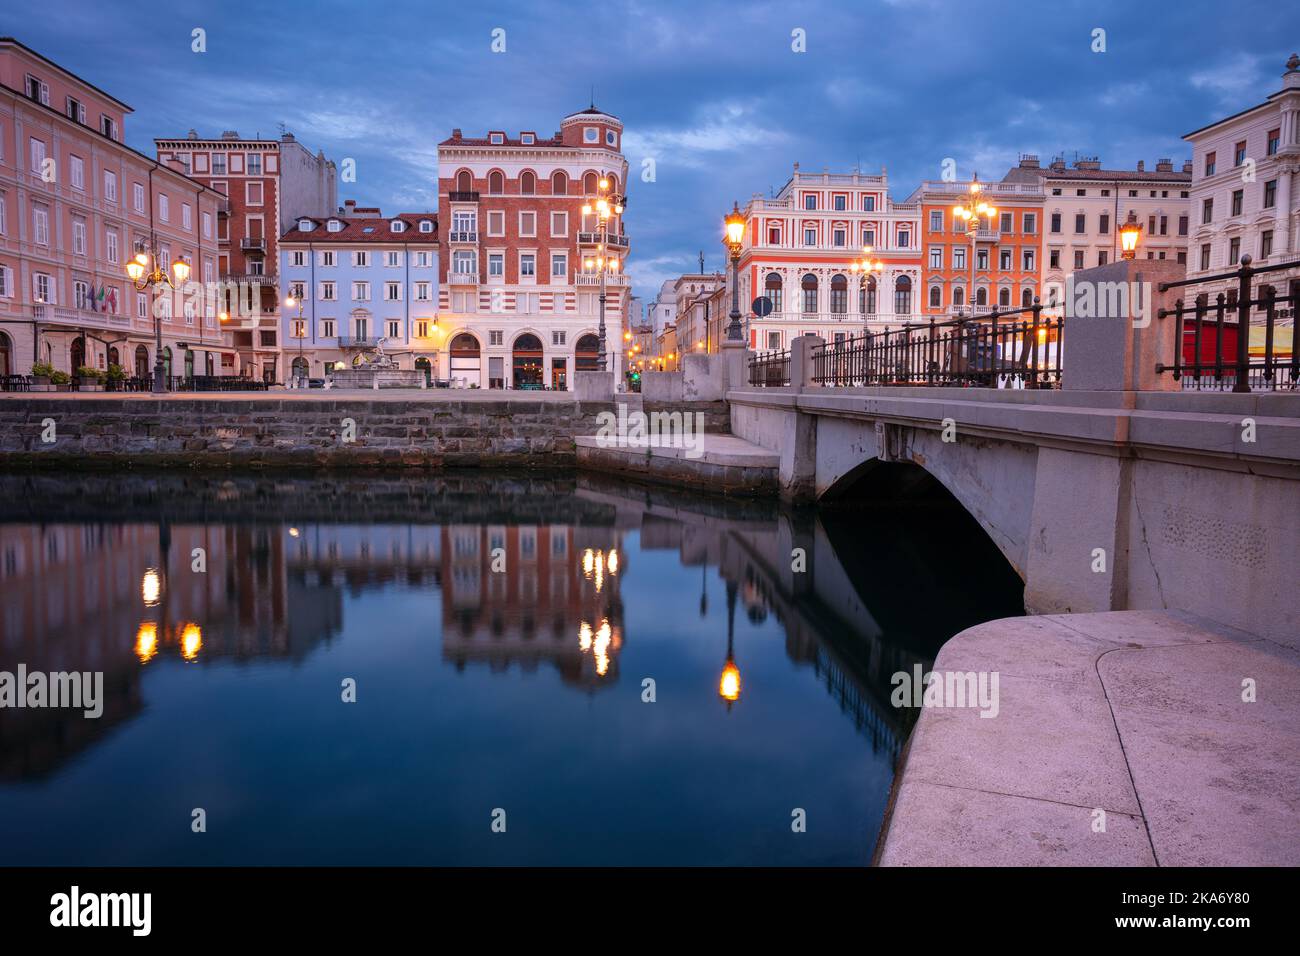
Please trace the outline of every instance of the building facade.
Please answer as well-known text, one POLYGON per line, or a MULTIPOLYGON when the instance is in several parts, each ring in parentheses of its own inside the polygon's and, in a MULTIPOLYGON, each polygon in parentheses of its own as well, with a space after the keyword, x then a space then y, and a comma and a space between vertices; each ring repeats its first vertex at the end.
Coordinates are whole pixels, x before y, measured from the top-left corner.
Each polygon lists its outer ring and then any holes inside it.
POLYGON ((1041 280, 1046 304, 1057 302, 1067 278, 1073 272, 1114 262, 1121 257, 1119 229, 1132 213, 1143 229, 1138 254, 1141 258, 1186 261, 1189 230, 1191 167, 1189 162, 1176 169, 1171 159, 1159 159, 1149 171, 1141 161, 1134 170, 1104 169, 1096 157, 1079 158, 1070 166, 1059 156, 1044 169, 1035 155, 1025 155, 1002 181, 1038 187, 1043 192, 1042 265, 1041 280))
POLYGON ((599 296, 602 284, 606 292, 606 368, 621 375, 625 368, 623 344, 630 289, 623 263, 630 249, 621 214, 611 215, 603 232, 594 216, 583 216, 583 206, 595 201, 602 178, 612 196, 626 193, 628 163, 621 152, 622 122, 594 107, 567 116, 553 137, 526 130, 513 137, 494 129, 481 138, 468 138, 458 129, 438 146, 439 209, 442 220, 439 273, 439 324, 445 331, 445 347, 437 355, 437 374, 465 387, 570 389, 574 373, 599 368, 599 296), (594 267, 596 257, 614 259, 618 266, 602 277, 594 267))
POLYGON ((928 181, 921 184, 908 201, 920 204, 924 263, 920 310, 922 316, 943 320, 1031 306, 1039 293, 1044 195, 1040 183, 980 183, 978 195, 997 210, 994 216, 982 219, 973 235, 967 231, 966 222, 955 215, 953 207, 973 197, 972 181, 928 181))
POLYGON ((378 208, 360 208, 350 199, 337 214, 325 218, 301 217, 278 239, 281 290, 296 303, 282 308, 282 338, 288 377, 323 377, 338 367, 348 367, 381 350, 404 369, 422 368, 433 379, 436 361, 444 346, 438 319, 438 216, 434 213, 405 213, 386 218, 378 208))
POLYGON ((742 211, 747 221, 739 265, 741 311, 747 317, 749 348, 764 351, 788 348, 793 337, 809 332, 832 342, 862 332, 866 327, 881 328, 920 321, 920 292, 922 275, 920 203, 894 203, 889 196, 887 174, 805 173, 795 164, 791 179, 770 200, 755 195, 742 211), (851 268, 866 255, 883 263, 883 270, 869 275, 851 268), (752 314, 752 302, 761 295, 771 301, 771 313, 763 318, 752 314))
POLYGON ((222 329, 214 286, 218 271, 217 212, 220 195, 185 174, 179 164, 159 162, 124 145, 124 121, 131 107, 11 38, 0 38, 0 375, 27 373, 39 361, 71 374, 82 365, 103 369, 119 364, 128 375, 150 377, 157 353, 158 331, 167 374, 232 374, 235 368, 230 335, 222 329), (154 246, 165 266, 179 257, 191 265, 190 282, 180 290, 137 291, 124 269, 143 242, 154 246))
POLYGON ((278 139, 244 138, 234 131, 226 131, 216 138, 201 138, 193 129, 183 138, 154 140, 159 161, 176 161, 191 176, 221 194, 217 224, 219 273, 228 288, 221 303, 237 354, 240 374, 269 381, 284 381, 288 367, 281 357, 280 315, 277 283, 278 237, 302 216, 327 217, 338 207, 336 166, 320 152, 314 155, 287 132, 278 139))
MULTIPOLYGON (((1297 241, 1297 223, 1300 219, 1300 192, 1295 187, 1295 177, 1300 171, 1300 58, 1293 54, 1287 62, 1281 89, 1269 96, 1264 102, 1185 135, 1193 150, 1190 207, 1194 222, 1190 239, 1188 278, 1224 272, 1239 266, 1243 256, 1249 255, 1256 266, 1294 263, 1296 267, 1276 274, 1279 287, 1300 277, 1300 245, 1297 241)), ((1294 323, 1292 309, 1284 320, 1294 323)))

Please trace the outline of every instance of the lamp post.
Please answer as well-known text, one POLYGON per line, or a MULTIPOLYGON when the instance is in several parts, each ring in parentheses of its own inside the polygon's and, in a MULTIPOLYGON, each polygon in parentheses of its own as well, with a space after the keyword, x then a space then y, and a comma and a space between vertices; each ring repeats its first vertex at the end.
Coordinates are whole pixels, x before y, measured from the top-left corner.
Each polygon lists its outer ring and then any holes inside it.
POLYGON ((1137 246, 1142 230, 1141 226, 1132 210, 1130 210, 1126 221, 1119 231, 1120 235, 1122 254, 1122 259, 1129 260, 1135 259, 1137 246))
MULTIPOLYGON (((160 267, 156 251, 150 242, 141 245, 132 260, 126 264, 126 272, 137 290, 156 289, 164 285, 171 289, 176 289, 188 280, 191 269, 190 264, 179 258, 170 264, 170 273, 160 267)), ((161 318, 154 304, 155 341, 154 392, 163 392, 167 390, 162 357, 161 318)))
POLYGON ((607 371, 607 343, 605 314, 607 297, 606 288, 606 274, 618 272, 618 258, 606 256, 607 229, 611 216, 622 214, 624 207, 624 197, 610 193, 610 180, 602 176, 598 182, 598 192, 594 203, 586 203, 582 208, 583 217, 596 215, 598 229, 597 256, 585 259, 585 271, 597 270, 600 278, 599 293, 599 317, 598 336, 600 353, 599 360, 599 371, 607 371))
POLYGON ((734 343, 743 341, 743 334, 739 304, 739 263, 745 228, 745 218, 738 208, 738 203, 733 201, 733 211, 724 218, 724 241, 728 249, 732 275, 732 304, 727 331, 727 341, 734 343))
POLYGON ((975 312, 975 283, 977 239, 982 217, 987 216, 990 220, 998 213, 997 209, 983 200, 981 196, 983 187, 976 175, 970 184, 969 193, 962 202, 957 203, 953 208, 954 215, 966 222, 967 234, 970 241, 970 284, 967 303, 973 316, 975 312))
MULTIPOLYGON (((863 247, 863 258, 850 262, 850 271, 855 275, 860 273, 859 284, 861 288, 866 286, 873 276, 881 274, 884 269, 884 261, 871 259, 873 247, 868 245, 863 247)), ((862 305, 862 321, 864 333, 867 329, 867 305, 864 294, 862 305)))
POLYGON ((296 304, 298 312, 295 320, 294 335, 299 344, 299 360, 298 367, 300 368, 304 360, 303 353, 303 341, 305 337, 304 314, 304 308, 305 304, 302 297, 296 297, 291 294, 285 300, 286 307, 292 309, 296 304))

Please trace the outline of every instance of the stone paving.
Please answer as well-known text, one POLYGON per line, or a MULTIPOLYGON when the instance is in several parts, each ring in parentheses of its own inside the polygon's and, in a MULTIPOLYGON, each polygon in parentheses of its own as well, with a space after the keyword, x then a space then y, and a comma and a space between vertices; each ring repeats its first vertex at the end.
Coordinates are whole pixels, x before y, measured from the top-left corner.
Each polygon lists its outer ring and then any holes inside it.
POLYGON ((1000 674, 998 716, 984 719, 975 708, 925 708, 911 737, 878 861, 880 865, 1293 866, 1300 864, 1300 651, 1179 612, 1124 611, 1005 619, 970 628, 945 644, 935 663, 936 672, 996 671, 1000 674), (1256 701, 1243 701, 1243 681, 1254 681, 1256 701), (1104 810, 1104 832, 1096 827, 1104 810))

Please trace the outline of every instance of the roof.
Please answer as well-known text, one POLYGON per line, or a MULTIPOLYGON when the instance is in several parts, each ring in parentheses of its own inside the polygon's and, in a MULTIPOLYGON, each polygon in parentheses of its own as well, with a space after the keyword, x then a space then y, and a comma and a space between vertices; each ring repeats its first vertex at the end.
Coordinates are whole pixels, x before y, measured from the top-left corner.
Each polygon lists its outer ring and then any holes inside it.
POLYGON ((1033 182, 1041 178, 1049 180, 1075 180, 1109 182, 1172 182, 1191 184, 1191 173, 1176 169, 1172 171, 1093 169, 1085 170, 1067 166, 1064 170, 1047 167, 1037 168, 1013 167, 1003 178, 1002 182, 1033 182))
POLYGON ((343 243, 347 244, 409 242, 412 235, 427 243, 436 243, 438 239, 438 215, 432 212, 409 212, 390 217, 297 217, 294 225, 281 236, 280 243, 343 243), (390 225, 395 219, 407 223, 407 230, 399 233, 392 232, 390 225), (296 224, 303 220, 311 220, 317 227, 309 232, 302 232, 296 224), (424 220, 432 221, 433 233, 420 233, 418 223, 424 220), (343 229, 333 232, 328 231, 326 224, 331 218, 343 224, 343 229))
POLYGON ((529 148, 538 147, 552 147, 565 145, 559 136, 547 137, 535 136, 534 142, 526 143, 518 138, 513 138, 503 135, 501 142, 494 142, 488 137, 480 137, 470 138, 454 135, 440 142, 438 146, 508 146, 529 148))
POLYGON ((613 114, 595 107, 594 104, 585 109, 567 115, 564 119, 583 116, 606 116, 618 120, 617 116, 613 114))
POLYGON ((9 43, 20 48, 38 59, 97 93, 107 98, 127 112, 134 112, 133 108, 116 97, 48 58, 27 46, 12 36, 0 36, 0 44, 9 43))

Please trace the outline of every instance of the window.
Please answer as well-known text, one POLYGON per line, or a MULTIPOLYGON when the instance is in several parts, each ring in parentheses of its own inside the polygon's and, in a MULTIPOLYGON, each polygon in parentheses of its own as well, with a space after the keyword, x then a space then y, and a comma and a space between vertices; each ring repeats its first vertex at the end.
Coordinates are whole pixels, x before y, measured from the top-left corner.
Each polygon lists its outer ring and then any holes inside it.
POLYGON ((520 195, 534 195, 536 191, 536 177, 533 172, 526 170, 520 174, 519 183, 520 195))
POLYGON ((599 143, 599 129, 595 127, 584 127, 583 134, 585 143, 599 143))
POLYGON ((565 237, 568 233, 568 216, 567 212, 552 212, 550 220, 550 233, 552 237, 565 237))
POLYGON ((552 346, 562 346, 566 344, 566 333, 563 331, 552 331, 552 346))
POLYGON ((1266 259, 1272 254, 1273 236, 1273 231, 1268 230, 1261 232, 1260 245, 1260 255, 1261 259, 1266 259))
POLYGON ((227 162, 225 153, 214 153, 212 156, 212 173, 215 175, 225 175, 227 171, 227 162))
POLYGON ((1239 262, 1241 257, 1240 252, 1241 241, 1239 237, 1234 237, 1229 241, 1228 266, 1236 266, 1239 262))
POLYGON ((1083 234, 1086 230, 1086 215, 1081 213, 1075 215, 1074 234, 1083 234))
POLYGON ((33 274, 33 289, 36 302, 46 304, 55 304, 53 293, 54 286, 50 275, 38 272, 33 274))
POLYGON ((964 270, 967 266, 967 251, 965 247, 959 246, 953 247, 953 266, 954 270, 964 270))
POLYGON ((817 310, 817 279, 813 274, 809 273, 804 275, 801 281, 802 299, 802 311, 807 314, 815 314, 817 310))
POLYGON ((1049 268, 1056 270, 1060 268, 1060 250, 1054 249, 1049 251, 1049 268))
POLYGON ((164 222, 169 222, 169 197, 165 194, 159 194, 159 202, 158 211, 159 219, 164 222))
POLYGON ((343 228, 343 224, 340 220, 334 219, 327 220, 327 232, 340 232, 343 228))
POLYGON ((1203 200, 1202 209, 1202 223, 1207 224, 1211 223, 1213 218, 1213 198, 1207 198, 1203 200))
POLYGON ((368 267, 370 263, 370 255, 368 251, 362 250, 357 250, 352 252, 352 263, 354 267, 368 267))
POLYGON ((930 211, 930 230, 933 232, 942 232, 944 228, 944 215, 942 211, 930 211))
POLYGON ((192 207, 187 203, 182 205, 182 225, 185 230, 188 230, 192 228, 192 207))
POLYGON ((1004 248, 999 251, 999 269, 1002 271, 1010 271, 1013 266, 1013 250, 1004 248))
POLYGON ((931 286, 929 290, 929 308, 936 309, 941 307, 941 299, 942 295, 940 286, 931 286))
POLYGON ((384 301, 401 301, 402 297, 402 283, 394 281, 386 281, 385 288, 384 301))
POLYGON ((70 173, 71 185, 75 188, 83 191, 85 186, 84 175, 84 162, 81 157, 74 155, 70 157, 70 173))
POLYGON ((112 171, 104 170, 104 199, 109 202, 117 203, 117 177, 112 171))
POLYGON ((1055 212, 1051 214, 1050 225, 1050 232, 1056 234, 1062 233, 1062 218, 1060 213, 1055 212))
POLYGON ((530 253, 520 254, 520 278, 533 278, 536 274, 536 256, 530 253))
POLYGON ((323 337, 328 338, 333 338, 335 335, 335 321, 332 319, 323 319, 321 322, 321 332, 323 337))
POLYGON ((1022 250, 1022 271, 1027 272, 1031 272, 1035 271, 1036 254, 1034 249, 1027 248, 1022 250))
POLYGON ((351 298, 355 301, 368 301, 370 298, 370 283, 367 281, 356 281, 352 283, 352 291, 351 298))
POLYGON ((84 310, 90 308, 91 297, 89 284, 83 281, 78 280, 73 282, 74 296, 74 303, 76 308, 84 310))
POLYGON ((1104 266, 1108 264, 1109 259, 1108 254, 1108 250, 1100 250, 1098 253, 1098 266, 1104 266))
POLYGON ((910 242, 910 232, 905 230, 898 233, 898 244, 899 248, 904 249, 909 248, 910 242))
POLYGON ((805 228, 804 233, 804 246, 816 246, 816 232, 815 228, 805 228))
POLYGON ((1099 233, 1103 235, 1109 234, 1110 230, 1110 213, 1104 213, 1099 215, 1099 233))
POLYGON ((100 131, 105 137, 116 140, 117 138, 117 131, 116 124, 114 119, 105 114, 101 114, 100 121, 100 131))
POLYGON ((563 253, 551 253, 551 277, 563 279, 567 277, 567 255, 563 253))
POLYGON ((862 239, 862 244, 866 246, 874 246, 876 234, 874 228, 868 228, 863 230, 862 239))
POLYGON ((774 246, 779 245, 781 232, 779 227, 769 227, 768 238, 768 244, 774 246))
POLYGON ((1200 255, 1200 264, 1199 268, 1202 270, 1207 270, 1210 268, 1211 252, 1211 245, 1207 243, 1201 246, 1200 255))
POLYGON ((490 278, 503 278, 504 274, 504 255, 500 253, 490 253, 488 257, 488 274, 490 278))
POLYGON ((532 237, 536 236, 536 211, 521 211, 519 214, 519 236, 532 237))
POLYGON ((49 105, 49 89, 47 84, 32 75, 28 74, 25 78, 25 92, 28 98, 47 106, 49 105))
POLYGON ((320 293, 319 298, 323 301, 334 301, 336 298, 336 284, 332 281, 325 281, 320 283, 320 293))
POLYGON ((1274 155, 1278 152, 1280 144, 1280 128, 1276 128, 1267 132, 1266 140, 1266 155, 1270 156, 1274 155))
POLYGON ((873 195, 868 195, 864 197, 864 211, 869 211, 867 212, 875 211, 876 207, 876 197, 873 195))
POLYGON ((391 339, 401 338, 400 324, 400 320, 389 320, 387 323, 387 336, 391 339))
POLYGON ((136 316, 141 319, 145 319, 149 317, 149 299, 147 294, 143 292, 137 292, 136 297, 136 316))
POLYGON ((1234 148, 1234 165, 1239 166, 1243 165, 1246 159, 1247 145, 1246 141, 1239 141, 1234 148))
POLYGON ((38 175, 43 175, 46 156, 46 146, 45 142, 32 136, 29 141, 30 145, 31 173, 38 175))
POLYGON ((937 269, 942 268, 943 262, 943 246, 932 246, 929 251, 929 263, 931 268, 937 269))
POLYGON ((805 203, 804 208, 807 210, 817 210, 817 200, 815 194, 805 194, 805 203))
POLYGON ((1023 233, 1027 235, 1031 235, 1035 234, 1037 225, 1036 214, 1032 213, 1026 213, 1023 217, 1023 233))
POLYGON ((837 314, 845 314, 847 310, 847 278, 841 274, 836 274, 831 281, 830 312, 837 314))
POLYGON ((833 198, 833 209, 837 211, 844 211, 846 208, 846 197, 843 195, 835 195, 833 198))
POLYGON ((384 252, 385 267, 390 268, 400 268, 402 265, 402 252, 394 250, 384 252))
POLYGON ((1241 216, 1243 206, 1244 190, 1239 189, 1232 192, 1231 197, 1231 205, 1230 216, 1241 216))
POLYGON ((899 276, 895 284, 895 315, 907 315, 911 313, 911 280, 906 276, 899 276))
POLYGON ((492 170, 488 176, 488 192, 492 195, 502 195, 504 192, 504 174, 499 170, 492 170))
POLYGON ((987 271, 989 268, 989 251, 985 249, 979 249, 976 253, 976 268, 980 271, 987 271))
POLYGON ((249 176, 258 176, 262 175, 262 156, 258 153, 249 153, 246 158, 246 171, 249 176))
POLYGON ((7 266, 0 265, 0 297, 9 298, 13 298, 13 287, 12 270, 7 266))
POLYGON ((1080 250, 1075 250, 1073 260, 1075 269, 1082 269, 1084 266, 1084 252, 1080 250))
POLYGON ((430 253, 427 251, 417 251, 415 254, 415 260, 414 265, 417 267, 428 267, 431 263, 430 253))
POLYGON ((453 272, 458 275, 465 276, 475 275, 477 271, 476 255, 471 251, 465 250, 461 250, 453 253, 453 272))
POLYGON ((259 181, 251 181, 245 183, 246 189, 246 204, 250 206, 259 206, 263 205, 263 183, 259 181))
POLYGON ((842 247, 846 245, 846 231, 842 229, 835 229, 833 233, 833 245, 837 247, 842 247))
POLYGON ((34 203, 32 207, 33 221, 33 241, 40 245, 49 245, 49 215, 48 208, 34 203))
POLYGON ((503 345, 503 331, 499 330, 489 330, 489 346, 499 346, 503 345))
POLYGON ((326 250, 321 252, 321 258, 320 265, 323 267, 333 267, 336 263, 336 254, 334 250, 326 250))
POLYGON ((1263 208, 1274 208, 1276 203, 1277 179, 1265 182, 1263 193, 1263 208))
POLYGON ((431 287, 429 281, 415 283, 415 299, 418 301, 429 301, 431 297, 430 292, 431 287))
POLYGON ((1000 232, 1009 233, 1013 231, 1013 214, 1009 212, 1000 213, 1000 232))
MULTIPOLYGON (((504 218, 505 214, 503 210, 489 210, 487 216, 487 234, 491 237, 504 237, 505 233, 504 218)), ((453 232, 472 232, 475 227, 475 219, 472 212, 455 212, 453 216, 453 232)))
POLYGON ((74 217, 72 221, 73 232, 72 239, 73 252, 77 255, 86 255, 86 224, 84 218, 74 217))
POLYGON ((108 262, 113 263, 119 262, 119 248, 118 233, 112 229, 107 229, 105 235, 106 258, 108 262))
POLYGON ((1216 152, 1212 151, 1206 154, 1204 162, 1204 176, 1208 177, 1215 175, 1216 167, 1216 152))
POLYGON ((421 220, 419 223, 419 231, 422 233, 432 233, 433 229, 433 223, 429 220, 421 220))

